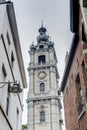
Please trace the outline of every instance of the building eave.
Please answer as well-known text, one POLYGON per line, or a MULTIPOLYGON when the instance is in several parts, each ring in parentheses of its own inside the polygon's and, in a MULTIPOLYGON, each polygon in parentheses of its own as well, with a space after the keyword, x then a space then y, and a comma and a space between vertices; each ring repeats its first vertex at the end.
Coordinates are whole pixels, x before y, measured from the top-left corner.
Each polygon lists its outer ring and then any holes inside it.
POLYGON ((63 92, 66 84, 69 73, 71 68, 72 64, 75 54, 79 41, 79 35, 78 34, 74 34, 74 35, 71 46, 69 54, 69 58, 66 65, 63 77, 61 84, 60 92, 61 90, 63 92))
POLYGON ((23 84, 23 87, 26 88, 27 87, 27 83, 25 73, 24 67, 22 54, 21 49, 20 42, 18 34, 17 26, 15 14, 14 7, 12 2, 8 3, 7 2, 6 6, 8 17, 11 29, 14 42, 14 44, 17 56, 19 67, 20 71, 23 84))
POLYGON ((79 0, 70 0, 70 28, 71 32, 76 33, 78 33, 79 27, 79 0))

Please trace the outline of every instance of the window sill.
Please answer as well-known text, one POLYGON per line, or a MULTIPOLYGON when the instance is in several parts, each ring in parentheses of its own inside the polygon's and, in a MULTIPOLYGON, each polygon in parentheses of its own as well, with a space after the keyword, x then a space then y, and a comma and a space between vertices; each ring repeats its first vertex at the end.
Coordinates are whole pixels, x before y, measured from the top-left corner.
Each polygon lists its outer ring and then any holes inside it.
POLYGON ((40 125, 47 125, 47 122, 39 122, 41 123, 37 123, 40 125))

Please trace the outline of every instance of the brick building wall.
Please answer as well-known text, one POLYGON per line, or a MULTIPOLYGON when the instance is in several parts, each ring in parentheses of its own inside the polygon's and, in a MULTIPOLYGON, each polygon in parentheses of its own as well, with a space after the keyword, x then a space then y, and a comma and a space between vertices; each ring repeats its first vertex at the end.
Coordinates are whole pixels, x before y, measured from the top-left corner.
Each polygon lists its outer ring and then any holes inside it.
MULTIPOLYGON (((83 98, 82 96, 83 101, 82 101, 85 106, 86 104, 86 80, 87 82, 86 77, 86 75, 84 70, 84 66, 83 62, 85 61, 84 57, 85 55, 83 53, 83 48, 84 44, 79 43, 77 48, 76 53, 73 60, 72 66, 69 73, 67 81, 65 86, 64 95, 64 100, 65 116, 66 126, 67 130, 86 130, 87 128, 87 115, 85 111, 83 110, 79 115, 78 112, 78 108, 79 102, 78 104, 78 99, 76 84, 76 79, 78 74, 79 74, 81 86, 82 92, 83 98), (80 114, 81 114, 83 115, 81 116, 80 114)), ((85 46, 87 47, 87 43, 85 46)))
POLYGON ((86 35, 87 37, 85 30, 85 25, 83 15, 83 13, 80 7, 79 12, 79 28, 78 35, 76 31, 76 33, 79 37, 79 38, 76 42, 76 39, 73 40, 72 43, 69 55, 69 58, 67 62, 63 78, 61 85, 61 90, 64 94, 64 104, 65 114, 66 130, 87 130, 87 96, 87 42, 86 35))

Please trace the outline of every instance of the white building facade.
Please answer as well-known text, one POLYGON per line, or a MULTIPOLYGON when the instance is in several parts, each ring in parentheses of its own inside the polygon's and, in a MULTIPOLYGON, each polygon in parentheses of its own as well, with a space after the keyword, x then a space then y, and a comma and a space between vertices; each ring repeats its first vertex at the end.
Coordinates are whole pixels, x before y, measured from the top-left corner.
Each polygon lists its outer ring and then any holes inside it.
POLYGON ((37 45, 32 44, 30 47, 30 52, 29 50, 30 57, 30 61, 28 69, 29 75, 29 91, 27 100, 28 118, 27 122, 28 126, 28 130, 45 130, 43 129, 52 130, 61 130, 61 110, 60 112, 61 106, 60 97, 58 94, 58 84, 59 74, 57 68, 57 59, 55 50, 54 45, 54 43, 49 40, 49 36, 46 33, 47 29, 42 26, 39 30, 39 35, 37 38, 37 45))
POLYGON ((19 38, 18 34, 16 21, 14 9, 13 4, 12 2, 5 2, 4 0, 0 0, 0 130, 21 130, 22 128, 22 120, 23 102, 23 92, 16 94, 11 93, 8 88, 8 84, 3 85, 1 82, 15 82, 17 81, 22 89, 26 88, 27 85, 26 80, 24 68, 22 56, 21 51, 19 38))

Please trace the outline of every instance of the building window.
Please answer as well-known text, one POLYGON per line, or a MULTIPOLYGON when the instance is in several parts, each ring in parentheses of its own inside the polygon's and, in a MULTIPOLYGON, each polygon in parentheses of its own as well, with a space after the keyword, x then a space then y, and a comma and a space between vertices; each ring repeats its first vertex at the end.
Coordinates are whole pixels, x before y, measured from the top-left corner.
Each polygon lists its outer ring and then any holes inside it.
POLYGON ((87 7, 87 0, 83 0, 83 7, 87 7))
POLYGON ((1 34, 1 38, 4 45, 5 45, 5 43, 4 39, 3 34, 1 34))
POLYGON ((8 116, 9 106, 10 93, 8 89, 7 94, 7 98, 6 109, 6 113, 8 116))
POLYGON ((40 63, 45 64, 46 60, 45 62, 45 55, 42 55, 38 57, 38 63, 40 64, 42 64, 40 63))
POLYGON ((43 49, 44 47, 44 45, 41 45, 40 44, 39 49, 43 49))
POLYGON ((62 92, 58 91, 58 95, 61 95, 61 93, 62 92))
POLYGON ((8 32, 7 31, 7 36, 8 44, 10 45, 11 44, 8 32))
POLYGON ((59 119, 59 123, 62 124, 63 124, 63 120, 61 119, 59 119))
POLYGON ((87 93, 86 80, 87 80, 86 71, 84 60, 82 62, 82 67, 81 65, 82 69, 82 72, 85 85, 85 92, 86 102, 87 100, 87 93))
POLYGON ((40 83, 40 92, 44 92, 45 90, 45 84, 44 83, 40 83))
POLYGON ((86 38, 84 29, 84 25, 82 23, 82 41, 85 42, 86 42, 86 38))
POLYGON ((76 87, 77 93, 78 105, 78 114, 80 114, 83 110, 83 105, 82 96, 82 92, 80 80, 79 74, 78 73, 76 80, 76 87))
POLYGON ((16 126, 16 130, 18 130, 19 120, 19 111, 17 107, 17 112, 16 110, 17 116, 16 126))
POLYGON ((2 66, 2 72, 4 77, 4 79, 7 75, 6 69, 3 63, 2 66))
POLYGON ((15 60, 14 55, 12 50, 11 57, 11 62, 12 68, 15 60))
POLYGON ((40 122, 45 122, 45 113, 46 112, 42 111, 40 113, 40 122))

